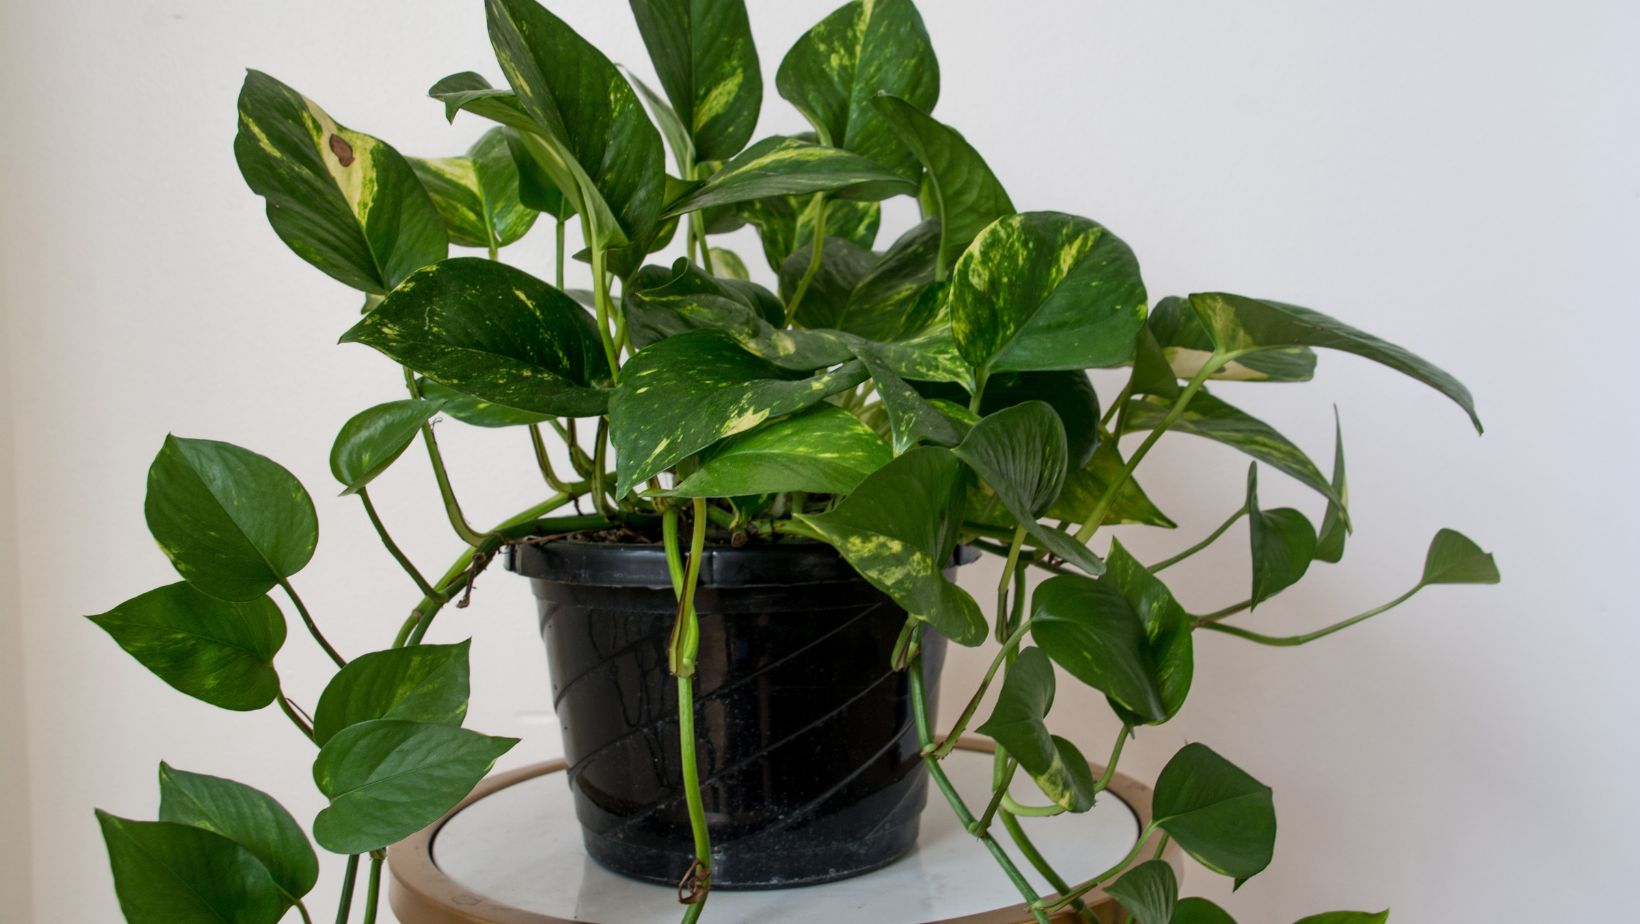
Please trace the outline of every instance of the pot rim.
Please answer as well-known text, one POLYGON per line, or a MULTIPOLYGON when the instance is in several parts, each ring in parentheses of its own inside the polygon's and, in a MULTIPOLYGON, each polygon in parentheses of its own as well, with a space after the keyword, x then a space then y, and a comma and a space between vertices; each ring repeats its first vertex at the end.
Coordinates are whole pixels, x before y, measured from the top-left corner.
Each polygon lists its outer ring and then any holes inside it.
MULTIPOLYGON (((547 542, 524 543, 507 546, 503 565, 509 570, 535 580, 589 586, 658 588, 671 591, 672 583, 664 547, 658 543, 623 543, 566 539, 547 542)), ((819 542, 754 543, 738 548, 727 545, 707 546, 703 551, 699 580, 702 587, 790 586, 808 584, 865 582, 832 545, 819 542)), ((978 551, 968 546, 958 546, 946 570, 973 562, 979 558, 978 551)))

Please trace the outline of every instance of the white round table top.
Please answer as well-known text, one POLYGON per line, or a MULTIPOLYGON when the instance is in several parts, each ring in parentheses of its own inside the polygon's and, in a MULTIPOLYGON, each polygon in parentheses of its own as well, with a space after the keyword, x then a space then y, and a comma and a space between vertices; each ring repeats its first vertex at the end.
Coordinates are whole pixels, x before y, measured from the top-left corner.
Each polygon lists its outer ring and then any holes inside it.
MULTIPOLYGON (((431 862, 464 892, 523 911, 558 919, 603 924, 675 924, 681 911, 673 888, 628 879, 603 869, 584 852, 570 792, 561 772, 533 776, 483 796, 456 811, 432 837, 431 862)), ((819 924, 948 920, 1019 904, 1020 896, 985 849, 961 828, 950 808, 931 781, 918 844, 910 854, 888 867, 856 878, 792 890, 711 892, 706 918, 715 922, 781 921, 785 924, 819 924)), ((1082 815, 1019 819, 1042 854, 1072 881, 1114 865, 1130 852, 1140 827, 1135 809, 1108 791, 1089 812, 1082 815)), ((977 815, 988 801, 992 760, 988 753, 959 749, 942 762, 956 788, 977 815)), ((1054 891, 1020 856, 999 824, 995 834, 1042 895, 1054 891)), ((1030 780, 1019 773, 1012 794, 1024 804, 1045 802, 1030 780)))

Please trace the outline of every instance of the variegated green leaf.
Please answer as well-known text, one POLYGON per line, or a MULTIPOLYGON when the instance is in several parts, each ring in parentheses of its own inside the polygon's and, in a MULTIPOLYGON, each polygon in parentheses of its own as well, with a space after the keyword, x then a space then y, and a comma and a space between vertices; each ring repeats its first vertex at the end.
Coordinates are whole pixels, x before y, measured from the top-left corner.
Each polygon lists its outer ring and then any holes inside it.
MULTIPOLYGON (((1099 441, 1100 411, 1098 397, 1087 375, 1080 371, 1058 371, 999 374, 988 378, 978 413, 986 415, 1032 400, 1044 401, 1054 409, 1065 429, 1068 455, 1067 464, 1072 472, 1088 464, 1099 441)), ((970 401, 970 396, 951 384, 920 383, 917 387, 927 397, 938 397, 965 404, 970 401)))
MULTIPOLYGON (((1080 524, 1096 507, 1111 485, 1117 483, 1125 464, 1114 441, 1099 443, 1087 465, 1069 473, 1060 497, 1049 511, 1049 517, 1080 524)), ((1122 481, 1103 521, 1108 524, 1137 524, 1172 529, 1177 524, 1159 510, 1143 491, 1136 479, 1130 477, 1122 481)))
MULTIPOLYGON (((1224 402, 1203 389, 1195 394, 1170 431, 1194 435, 1228 445, 1287 474, 1331 500, 1343 503, 1344 499, 1304 452, 1267 424, 1224 402)), ((1130 399, 1124 418, 1124 433, 1146 431, 1158 426, 1168 414, 1175 401, 1155 396, 1130 399)))
POLYGON ((887 443, 855 416, 836 406, 823 403, 813 408, 760 426, 726 440, 702 454, 700 467, 669 493, 678 497, 735 497, 796 491, 815 493, 846 494, 854 490, 864 479, 890 461, 893 455, 887 443))
POLYGON ((525 206, 520 197, 520 170, 514 155, 516 133, 502 125, 488 131, 461 157, 410 160, 411 164, 445 221, 452 243, 494 250, 515 242, 527 232, 535 220, 536 212, 525 206))
POLYGON ((1126 598, 1112 584, 1066 573, 1046 580, 1036 588, 1032 600, 1032 635, 1037 644, 1067 672, 1146 721, 1161 721, 1166 713, 1144 623, 1126 598))
POLYGON ((1314 310, 1278 302, 1222 293, 1191 294, 1189 301, 1220 352, 1228 354, 1302 346, 1333 349, 1358 355, 1392 368, 1441 392, 1463 408, 1479 433, 1482 429, 1469 390, 1451 375, 1404 349, 1314 310))
POLYGON ((920 165, 871 103, 882 92, 896 96, 922 111, 931 111, 939 94, 939 66, 922 20, 912 0, 854 0, 831 13, 796 42, 779 66, 776 82, 780 95, 792 103, 812 124, 823 143, 858 153, 909 179, 916 178, 920 165))
POLYGON ((1105 891, 1131 914, 1134 924, 1169 924, 1173 923, 1179 888, 1176 874, 1166 860, 1154 859, 1140 864, 1130 869, 1117 880, 1104 887, 1105 891))
POLYGON ((1254 607, 1302 579, 1315 555, 1317 539, 1315 530, 1302 512, 1290 507, 1266 511, 1259 507, 1257 493, 1257 468, 1255 463, 1248 468, 1246 508, 1248 514, 1252 565, 1252 588, 1250 607, 1254 607))
POLYGON ((874 200, 916 191, 913 183, 857 154, 788 137, 771 137, 755 144, 729 162, 697 188, 667 206, 663 215, 676 216, 688 212, 780 196, 828 192, 838 197, 874 200))
POLYGON ((760 67, 743 0, 630 0, 632 11, 663 88, 692 143, 695 160, 727 160, 748 142, 759 116, 763 89, 760 67))
MULTIPOLYGON (((517 104, 535 120, 537 133, 556 162, 552 175, 556 185, 577 200, 577 211, 592 224, 590 238, 614 246, 646 240, 655 232, 664 193, 664 157, 661 138, 629 84, 603 54, 535 0, 485 0, 490 36, 499 62, 517 96, 517 104), (619 227, 605 228, 602 211, 595 209, 600 199, 619 227)), ((624 257, 633 269, 641 262, 641 252, 624 257)))
POLYGON ((920 442, 949 447, 962 441, 965 431, 908 385, 879 355, 876 344, 856 344, 856 352, 870 373, 892 434, 894 453, 901 453, 920 442))
POLYGON ((1271 789, 1201 743, 1192 743, 1179 750, 1163 769, 1154 787, 1153 808, 1155 823, 1207 868, 1235 879, 1238 886, 1265 868, 1272 858, 1277 825, 1271 789))
POLYGON ((389 467, 413 441, 423 424, 442 409, 438 400, 407 399, 377 405, 352 417, 343 425, 332 447, 330 462, 332 473, 345 487, 343 495, 356 493, 389 467))
POLYGON ((340 339, 368 345, 417 372, 461 392, 507 408, 548 415, 589 416, 603 413, 608 396, 594 384, 608 370, 591 317, 573 299, 556 289, 508 265, 479 258, 455 258, 430 267, 405 281, 340 339))
POLYGON ((890 597, 912 617, 927 622, 937 631, 958 644, 975 647, 987 636, 985 619, 974 600, 942 574, 950 562, 960 527, 965 478, 960 462, 947 450, 931 446, 911 449, 870 476, 828 513, 797 516, 836 548, 860 575, 890 597))
POLYGON ((543 414, 526 411, 495 404, 457 391, 421 376, 417 382, 425 400, 438 402, 443 413, 463 423, 486 428, 496 428, 533 425, 544 422, 556 415, 543 414))
POLYGON ((1126 244, 1091 220, 1059 213, 1035 212, 1009 216, 991 224, 975 238, 956 264, 947 300, 959 349, 976 369, 996 371, 1079 369, 1120 365, 1132 358, 1136 337, 1145 319, 1146 297, 1136 258, 1126 244))
MULTIPOLYGON (((742 203, 735 207, 738 215, 757 228, 766 260, 772 270, 778 273, 795 250, 812 241, 816 212, 812 197, 779 197, 742 203)), ((881 210, 879 203, 841 200, 825 204, 824 219, 827 237, 838 237, 867 250, 873 245, 880 225, 881 210)))
POLYGON ((518 177, 517 198, 522 205, 539 213, 549 215, 562 221, 574 215, 573 207, 552 179, 551 173, 532 151, 531 146, 517 130, 510 130, 505 135, 518 177))
POLYGON ((642 99, 666 142, 667 146, 674 154, 674 161, 687 181, 694 160, 694 145, 688 129, 670 103, 657 93, 635 74, 625 67, 619 68, 642 99))
MULTIPOLYGON (((1170 296, 1157 301, 1147 320, 1147 326, 1161 350, 1173 378, 1188 380, 1197 374, 1211 356, 1214 348, 1213 340, 1187 299, 1170 296)), ((1303 345, 1247 353, 1211 374, 1209 378, 1223 380, 1294 382, 1312 380, 1316 363, 1315 351, 1303 345)))
MULTIPOLYGON (((912 337, 934 328, 941 305, 936 299, 922 297, 933 281, 939 237, 939 222, 933 219, 911 228, 880 256, 841 239, 828 239, 821 251, 821 265, 792 322, 807 327, 837 329, 883 343, 912 337)), ((789 299, 807 269, 812 256, 812 244, 799 249, 788 258, 780 274, 782 296, 789 299)))
POLYGON ((863 381, 867 373, 856 361, 808 378, 791 378, 793 374, 747 352, 722 333, 699 329, 671 337, 640 350, 624 368, 609 403, 610 436, 617 453, 618 496, 623 496, 633 487, 724 438, 750 429, 766 420, 793 413, 863 381))
POLYGON ((1316 560, 1332 563, 1341 562, 1345 549, 1347 535, 1351 530, 1347 509, 1348 491, 1341 427, 1341 421, 1335 406, 1335 452, 1331 482, 1336 496, 1342 501, 1329 499, 1321 522, 1315 553, 1316 560))
POLYGON ((1072 743, 1049 732, 1045 720, 1055 696, 1055 679, 1051 661, 1040 648, 1026 647, 1020 651, 1007 673, 990 717, 977 731, 994 739, 1032 778, 1053 802, 1072 812, 1085 812, 1094 805, 1095 781, 1087 761, 1072 743))
POLYGON ((402 155, 377 138, 342 127, 315 103, 268 75, 249 70, 239 97, 239 125, 233 148, 239 168, 250 188, 267 202, 267 217, 276 232, 299 256, 337 280, 368 293, 384 293, 416 269, 446 257, 448 245, 443 221, 402 155))
POLYGON ((1008 195, 977 151, 957 132, 900 98, 884 95, 873 100, 876 108, 925 168, 921 194, 924 212, 940 220, 939 277, 944 278, 973 239, 993 221, 1016 212, 1008 195))
POLYGON ((932 327, 907 339, 888 341, 873 341, 872 345, 881 361, 903 378, 925 382, 944 382, 953 383, 970 392, 974 386, 973 371, 959 355, 949 324, 936 321, 932 327))
MULTIPOLYGON (((1106 562, 1108 569, 1102 580, 1111 586, 1129 602, 1142 622, 1156 673, 1157 686, 1163 708, 1162 718, 1148 722, 1157 723, 1169 720, 1181 709, 1188 695, 1193 679, 1192 619, 1162 582, 1131 555, 1118 540, 1113 540, 1106 562)), ((1110 705, 1128 725, 1148 724, 1145 718, 1127 711, 1113 700, 1110 705)))
MULTIPOLYGON (((750 281, 750 272, 745 262, 738 254, 725 248, 711 247, 709 253, 715 274, 722 278, 743 281, 750 281)), ((783 311, 781 319, 783 322, 783 311)))

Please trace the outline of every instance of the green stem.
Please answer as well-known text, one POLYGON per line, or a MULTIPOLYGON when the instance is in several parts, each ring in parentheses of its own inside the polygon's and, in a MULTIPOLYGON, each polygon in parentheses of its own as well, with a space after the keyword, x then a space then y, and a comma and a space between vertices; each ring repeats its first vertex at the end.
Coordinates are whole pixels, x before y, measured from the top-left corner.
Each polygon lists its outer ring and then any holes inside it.
POLYGON ((1193 623, 1199 624, 1216 622, 1248 609, 1253 605, 1250 598, 1208 614, 1196 617, 1193 623))
POLYGON ((611 331, 610 321, 613 310, 608 291, 609 282, 605 267, 604 246, 600 240, 596 220, 590 220, 587 225, 591 254, 595 304, 598 331, 609 370, 612 384, 618 383, 619 365, 614 337, 611 331))
POLYGON ((1248 512, 1245 504, 1201 541, 1175 555, 1150 566, 1148 570, 1154 574, 1174 565, 1196 554, 1209 546, 1219 538, 1243 516, 1248 512))
POLYGON ((566 254, 565 237, 566 221, 562 218, 556 218, 555 229, 555 287, 562 290, 565 283, 565 258, 566 254))
POLYGON ((358 494, 369 519, 385 547, 411 578, 424 595, 435 595, 435 591, 390 536, 376 510, 366 488, 360 487, 358 494))
POLYGON ((1022 525, 1015 528, 997 588, 997 612, 994 630, 995 637, 1000 642, 1006 642, 1011 632, 1007 616, 1008 610, 1008 594, 1015 574, 1018 568, 1020 552, 1026 535, 1025 527, 1022 525))
POLYGON ((1169 843, 1170 837, 1165 831, 1162 836, 1158 841, 1157 847, 1153 855, 1153 859, 1161 860, 1169 843))
MULTIPOLYGON (((999 813, 1002 824, 1021 853, 1026 859, 1049 883, 1054 890, 1061 894, 1069 890, 1069 885, 1040 852, 1011 812, 1005 806, 999 813)), ((1087 924, 1100 924, 1083 900, 1079 898, 1072 902, 1071 907, 1087 924)))
POLYGON ((976 384, 970 400, 969 409, 971 413, 978 415, 982 404, 983 395, 987 384, 989 374, 987 370, 982 369, 976 371, 976 384))
POLYGON ((1008 638, 994 657, 985 674, 980 685, 954 724, 951 731, 938 746, 925 743, 924 753, 938 759, 943 759, 951 753, 982 702, 985 694, 1002 665, 1008 660, 1008 655, 1021 641, 1031 625, 1031 620, 1024 620, 1008 638))
POLYGON ((556 474, 551 463, 547 445, 539 424, 533 424, 528 427, 538 468, 549 487, 556 491, 566 491, 566 485, 556 474))
POLYGON ((1384 604, 1352 617, 1311 632, 1292 636, 1270 636, 1229 625, 1197 619, 1193 624, 1193 628, 1200 628, 1223 633, 1268 646, 1291 647, 1302 645, 1336 633, 1400 605, 1417 593, 1424 585, 1420 583, 1407 592, 1384 604))
POLYGON ((336 924, 345 924, 349 919, 359 864, 359 854, 353 854, 348 857, 344 875, 336 919, 336 924))
MULTIPOLYGON (((984 845, 1025 900, 1038 924, 1050 924, 1048 916, 1034 906, 1040 901, 1030 883, 1026 880, 1012 860, 991 835, 982 833, 975 835, 984 845)), ((920 742, 925 749, 932 745, 929 715, 920 654, 911 657, 908 673, 912 697, 913 712, 920 742)), ((965 829, 970 829, 975 820, 935 757, 925 752, 924 763, 931 777, 965 829)))
POLYGON ((1140 853, 1145 843, 1156 828, 1156 824, 1153 822, 1141 831, 1134 846, 1127 855, 1116 864, 1105 871, 1068 890, 1062 890, 1060 897, 1052 901, 1039 900, 1034 907, 1052 913, 1062 909, 1126 868, 1140 853))
POLYGON ((823 192, 814 193, 811 207, 813 211, 810 261, 796 287, 787 307, 787 319, 796 317, 798 307, 806 294, 821 265, 826 234, 826 219, 827 201, 823 192))
POLYGON ((1103 774, 1096 782, 1093 790, 1095 795, 1105 790, 1113 779, 1126 742, 1131 735, 1132 729, 1130 725, 1124 723, 1119 732, 1103 774))
POLYGON ((711 842, 704 811, 695 743, 693 677, 699 641, 698 619, 694 605, 708 520, 705 498, 695 498, 693 502, 693 516, 690 550, 686 570, 680 561, 676 509, 669 507, 663 515, 663 533, 669 570, 678 602, 678 613, 669 648, 669 661, 677 682, 680 751, 683 780, 695 850, 697 900, 690 903, 690 909, 703 906, 711 888, 711 842))
POLYGON ((421 430, 429 458, 450 525, 459 538, 470 545, 474 545, 483 539, 482 535, 470 526, 466 520, 454 492, 432 425, 429 423, 422 426, 421 430))
POLYGON ((1022 817, 1053 817, 1065 813, 1066 809, 1062 806, 1056 805, 1036 806, 1019 803, 1010 796, 1005 795, 1003 801, 1003 808, 1011 815, 1022 817))
POLYGON ((281 709, 290 720, 311 741, 315 740, 312 726, 298 713, 281 690, 277 695, 277 701, 281 709))
POLYGON ((321 633, 305 605, 286 578, 280 577, 278 582, 294 605, 310 634, 319 645, 338 667, 346 667, 347 661, 336 650, 321 633))
POLYGON ((383 860, 383 855, 381 851, 372 851, 371 856, 371 863, 368 876, 366 902, 363 924, 373 924, 376 920, 379 901, 379 894, 383 860))
POLYGON ((1107 488, 1095 507, 1076 534, 1077 541, 1085 544, 1102 524, 1117 494, 1126 483, 1145 456, 1160 438, 1182 415, 1194 396, 1203 386, 1210 376, 1232 360, 1236 354, 1222 354, 1215 352, 1183 389, 1163 421, 1151 431, 1128 459, 1122 470, 1107 488))
POLYGON ((1003 800, 1007 795, 1013 778, 1019 766, 1017 761, 1005 758, 1005 766, 999 779, 994 781, 992 797, 986 808, 969 833, 977 835, 988 833, 991 822, 999 809, 1003 800))
POLYGON ((609 493, 605 478, 606 460, 609 432, 609 421, 607 417, 599 417, 596 431, 592 470, 592 489, 594 504, 598 511, 606 515, 612 515, 614 511, 608 496, 609 493))
POLYGON ((298 911, 303 924, 312 924, 312 919, 304 903, 300 899, 294 900, 294 906, 298 911))
POLYGON ((1100 421, 1100 427, 1108 427, 1110 423, 1131 396, 1134 385, 1131 375, 1113 402, 1106 410, 1100 421))

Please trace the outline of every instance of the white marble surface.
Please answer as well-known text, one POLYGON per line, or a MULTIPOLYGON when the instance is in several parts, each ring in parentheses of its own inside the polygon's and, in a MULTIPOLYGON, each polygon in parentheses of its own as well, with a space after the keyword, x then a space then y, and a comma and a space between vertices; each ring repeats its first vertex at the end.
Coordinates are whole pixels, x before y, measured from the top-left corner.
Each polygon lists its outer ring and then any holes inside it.
MULTIPOLYGON (((561 774, 549 774, 520 783, 479 801, 455 816, 441 829, 433 844, 433 859, 449 877, 475 893, 528 911, 597 924, 675 924, 680 914, 673 889, 629 880, 606 871, 584 854, 569 791, 561 774)), ((794 890, 766 892, 713 892, 710 901, 710 919, 721 922, 781 921, 785 924, 816 924, 933 921, 1017 904, 1019 896, 983 847, 964 833, 938 790, 931 785, 918 846, 903 859, 882 870, 848 880, 794 890)), ((1110 793, 1085 815, 1021 819, 1024 827, 1047 858, 1072 880, 1112 866, 1129 851, 1139 828, 1133 811, 1110 793)), ((959 750, 944 762, 948 773, 974 812, 983 808, 989 790, 991 755, 959 750)), ((1029 779, 1016 779, 1014 795, 1022 801, 1039 804, 1043 799, 1029 779)), ((1020 864, 1041 893, 1050 890, 1022 860, 1020 864)), ((1018 857, 999 825, 998 838, 1018 857)))

